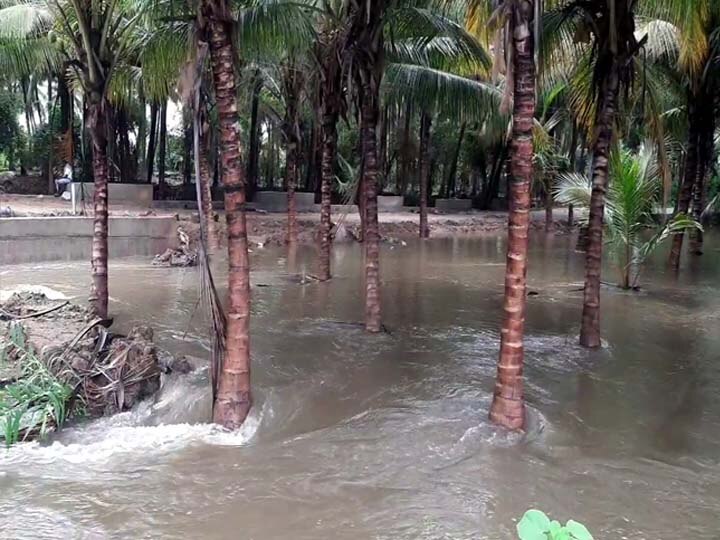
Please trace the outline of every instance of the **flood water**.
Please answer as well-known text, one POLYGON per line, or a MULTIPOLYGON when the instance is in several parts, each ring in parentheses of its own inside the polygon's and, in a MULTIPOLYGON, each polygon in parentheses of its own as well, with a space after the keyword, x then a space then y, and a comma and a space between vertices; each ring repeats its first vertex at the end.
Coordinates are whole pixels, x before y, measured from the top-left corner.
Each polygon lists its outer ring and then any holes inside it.
MULTIPOLYGON (((228 434, 207 424, 210 401, 206 370, 182 379, 169 379, 160 396, 131 413, 67 429, 49 444, 23 444, 0 452, 0 538, 264 539, 511 539, 517 518, 534 506, 561 520, 579 519, 600 539, 719 539, 720 523, 720 237, 708 234, 706 256, 684 268, 678 281, 663 272, 661 262, 647 269, 641 293, 624 293, 608 287, 603 293, 603 334, 607 346, 596 352, 577 347, 583 257, 573 251, 574 238, 534 236, 531 260, 527 322, 526 379, 531 422, 526 436, 508 435, 486 422, 498 351, 505 249, 503 238, 438 240, 383 248, 384 318, 390 334, 369 337, 351 323, 362 318, 360 249, 356 246, 336 246, 334 265, 336 278, 328 284, 298 284, 287 276, 313 271, 314 251, 308 248, 289 261, 279 249, 253 252, 253 297, 252 344, 256 405, 242 433, 228 434)), ((142 321, 155 326, 158 344, 172 352, 200 358, 207 356, 206 323, 196 310, 199 280, 194 270, 152 268, 146 258, 113 260, 110 269, 112 307, 119 330, 142 321)), ((83 299, 89 286, 89 262, 8 266, 0 268, 0 285, 4 290, 22 284, 43 284, 83 299)))

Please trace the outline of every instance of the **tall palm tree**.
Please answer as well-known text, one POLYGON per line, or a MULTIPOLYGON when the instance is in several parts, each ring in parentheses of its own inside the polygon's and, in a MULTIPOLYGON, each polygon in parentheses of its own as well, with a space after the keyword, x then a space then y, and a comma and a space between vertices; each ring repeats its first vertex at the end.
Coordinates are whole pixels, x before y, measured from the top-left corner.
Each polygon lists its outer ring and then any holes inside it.
POLYGON ((303 68, 296 59, 291 57, 285 61, 281 67, 283 92, 285 99, 285 117, 283 121, 283 133, 286 145, 286 171, 285 175, 288 200, 288 218, 287 241, 290 246, 296 244, 298 239, 297 212, 295 192, 298 186, 301 137, 300 118, 300 110, 302 97, 304 93, 305 77, 303 68))
POLYGON ((236 56, 232 43, 233 21, 229 16, 229 6, 223 1, 202 0, 200 8, 203 20, 202 30, 209 47, 220 135, 220 164, 223 181, 228 237, 228 295, 226 341, 226 353, 219 376, 217 393, 213 409, 213 420, 230 429, 237 429, 242 425, 251 407, 249 322, 250 318, 250 274, 245 206, 245 196, 244 173, 241 161, 241 145, 238 127, 235 61, 236 56))
POLYGON ((512 40, 513 98, 512 137, 510 155, 510 201, 507 263, 505 279, 504 313, 497 378, 490 413, 491 420, 510 429, 523 429, 525 422, 522 375, 524 356, 523 342, 525 318, 530 195, 533 172, 533 145, 532 134, 535 109, 535 91, 536 79, 534 55, 534 24, 535 8, 533 0, 523 0, 507 5, 508 33, 512 40))
POLYGON ((72 76, 82 87, 85 105, 85 123, 91 138, 94 185, 94 216, 92 250, 92 286, 89 300, 94 314, 105 319, 108 314, 108 188, 108 150, 107 125, 109 108, 108 95, 114 77, 128 59, 136 54, 135 48, 138 44, 137 30, 149 3, 118 2, 105 0, 89 0, 83 3, 61 0, 41 1, 18 2, 0 10, 0 18, 7 23, 0 26, 0 33, 6 39, 15 41, 17 45, 33 46, 38 33, 56 32, 56 54, 62 57, 70 68, 72 76), (17 10, 22 10, 24 16, 18 20, 17 10), (7 21, 19 23, 14 26, 7 21))
POLYGON ((421 118, 420 141, 420 172, 419 179, 420 185, 419 189, 420 193, 419 222, 419 234, 420 238, 428 238, 430 234, 428 219, 428 193, 430 178, 430 151, 431 139, 432 119, 429 113, 422 113, 421 118))
POLYGON ((363 242, 365 251, 365 327, 368 332, 375 333, 380 332, 382 327, 381 316, 380 283, 379 231, 377 199, 378 173, 377 148, 377 136, 376 131, 380 114, 380 89, 384 68, 384 19, 390 0, 377 0, 373 2, 366 2, 362 0, 348 0, 346 15, 349 21, 346 50, 352 55, 352 77, 356 85, 360 117, 362 174, 361 184, 363 191, 365 225, 363 242))
POLYGON ((524 359, 524 348, 523 344, 526 306, 526 285, 531 196, 531 185, 533 174, 533 130, 535 110, 536 69, 535 62, 535 21, 537 4, 532 0, 502 2, 492 13, 488 3, 478 1, 471 3, 468 13, 468 26, 478 28, 484 25, 478 20, 485 17, 485 25, 492 19, 507 36, 505 53, 512 60, 506 64, 508 71, 506 80, 513 85, 509 89, 512 99, 512 134, 510 152, 510 186, 508 244, 500 351, 494 393, 489 415, 492 422, 513 430, 522 430, 525 425, 525 408, 522 376, 524 359))
MULTIPOLYGON (((432 10, 433 3, 422 0, 395 0, 388 3, 383 20, 384 32, 392 36, 392 40, 383 40, 383 69, 381 80, 380 99, 384 108, 416 104, 430 115, 435 110, 466 120, 470 117, 477 118, 488 109, 488 88, 462 75, 475 75, 489 63, 487 55, 480 45, 442 10, 432 10)), ((315 56, 318 61, 321 81, 320 102, 321 123, 329 137, 325 137, 322 185, 320 271, 321 280, 329 278, 330 240, 330 197, 337 142, 337 121, 347 107, 343 75, 348 67, 353 65, 353 53, 356 49, 348 35, 352 20, 346 0, 336 0, 332 2, 323 2, 318 25, 318 41, 315 48, 315 56)), ((381 147, 378 162, 378 174, 382 176, 385 168, 379 163, 383 156, 383 125, 376 129, 380 131, 381 147)))
MULTIPOLYGON (((683 178, 678 195, 677 214, 686 214, 691 211, 696 220, 700 219, 704 209, 706 180, 714 155, 713 139, 717 114, 717 94, 720 87, 720 5, 710 0, 698 0, 684 4, 665 0, 660 0, 649 13, 673 25, 676 31, 667 42, 676 49, 671 55, 682 78, 686 96, 687 130, 686 156, 683 178)), ((684 234, 681 232, 674 236, 669 261, 670 266, 676 270, 679 266, 684 234)), ((690 228, 690 254, 702 254, 703 235, 701 230, 690 228)))
MULTIPOLYGON (((453 96, 477 97, 479 85, 468 79, 443 72, 432 65, 433 61, 451 56, 456 58, 458 50, 467 58, 469 52, 478 51, 483 60, 486 54, 473 38, 463 31, 462 27, 432 8, 441 2, 430 0, 386 0, 371 2, 348 0, 344 11, 348 26, 344 57, 344 64, 349 67, 357 99, 360 121, 362 206, 361 214, 364 218, 365 276, 365 327, 370 332, 379 332, 381 328, 379 238, 377 206, 378 177, 382 172, 378 165, 377 133, 379 126, 382 82, 387 74, 394 87, 404 80, 424 83, 424 87, 435 84, 435 96, 425 95, 427 102, 442 100, 439 96, 443 88, 454 87, 453 96)), ((484 101, 479 101, 473 108, 482 108, 484 101)), ((477 64, 482 59, 473 59, 477 64)))
POLYGON ((332 187, 335 177, 335 167, 337 155, 337 124, 346 107, 346 98, 343 88, 343 55, 346 42, 347 25, 342 13, 344 0, 337 0, 333 2, 324 2, 314 52, 320 74, 320 119, 322 143, 321 168, 321 206, 319 268, 319 280, 324 281, 331 279, 331 260, 332 228, 331 217, 332 187))
POLYGON ((306 15, 293 2, 262 1, 246 6, 234 15, 227 0, 201 0, 198 27, 203 40, 208 43, 218 121, 220 145, 220 166, 223 183, 228 242, 228 296, 225 356, 218 370, 218 380, 212 420, 230 429, 237 429, 242 425, 251 407, 249 322, 250 318, 250 273, 245 205, 245 173, 241 160, 241 142, 238 127, 238 115, 236 73, 237 54, 233 42, 241 46, 249 40, 261 47, 267 39, 270 46, 277 46, 279 34, 301 34, 304 38, 306 15))
MULTIPOLYGON (((628 87, 633 71, 633 59, 640 46, 635 36, 635 0, 600 0, 590 3, 579 0, 570 0, 557 9, 555 20, 561 21, 561 25, 571 26, 575 32, 575 41, 592 40, 591 55, 580 68, 591 74, 591 86, 594 99, 584 114, 594 109, 594 117, 591 123, 593 129, 592 198, 589 213, 584 295, 580 337, 581 345, 591 348, 600 347, 600 285, 603 239, 603 221, 605 198, 607 190, 610 149, 615 127, 621 89, 628 87)), ((555 35, 568 35, 560 29, 555 35)))

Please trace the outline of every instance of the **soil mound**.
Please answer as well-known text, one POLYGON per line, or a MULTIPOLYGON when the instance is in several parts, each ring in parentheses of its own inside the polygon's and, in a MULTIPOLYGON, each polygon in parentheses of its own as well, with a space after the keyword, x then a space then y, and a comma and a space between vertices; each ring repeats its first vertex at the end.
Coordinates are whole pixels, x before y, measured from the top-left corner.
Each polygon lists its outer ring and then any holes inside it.
POLYGON ((80 415, 98 416, 114 414, 132 408, 138 401, 155 393, 160 387, 160 374, 169 368, 167 359, 161 362, 153 340, 152 328, 140 326, 133 328, 128 335, 113 334, 107 329, 113 322, 93 317, 87 309, 66 301, 49 300, 43 293, 26 292, 14 294, 0 306, 0 423, 0 436, 8 445, 18 440, 40 437, 63 423, 68 417, 80 415))

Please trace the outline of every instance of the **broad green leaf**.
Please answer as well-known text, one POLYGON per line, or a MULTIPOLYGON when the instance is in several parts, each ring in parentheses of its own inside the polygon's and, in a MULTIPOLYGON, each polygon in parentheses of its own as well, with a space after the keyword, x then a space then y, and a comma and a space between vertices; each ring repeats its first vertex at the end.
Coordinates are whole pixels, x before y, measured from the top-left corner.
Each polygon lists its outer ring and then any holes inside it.
POLYGON ((520 540, 547 540, 547 534, 538 530, 534 525, 527 522, 523 523, 522 521, 518 524, 517 529, 518 535, 520 540))
POLYGON ((562 527, 560 523, 556 520, 552 520, 550 523, 549 528, 550 537, 555 539, 557 534, 558 535, 562 529, 562 527))
POLYGON ((517 526, 517 530, 520 540, 547 540, 546 532, 550 529, 550 521, 544 513, 538 510, 531 509, 526 512, 517 526))
POLYGON ((582 524, 573 520, 569 520, 566 524, 565 528, 569 531, 572 536, 575 540, 594 540, 593 537, 585 526, 582 524))

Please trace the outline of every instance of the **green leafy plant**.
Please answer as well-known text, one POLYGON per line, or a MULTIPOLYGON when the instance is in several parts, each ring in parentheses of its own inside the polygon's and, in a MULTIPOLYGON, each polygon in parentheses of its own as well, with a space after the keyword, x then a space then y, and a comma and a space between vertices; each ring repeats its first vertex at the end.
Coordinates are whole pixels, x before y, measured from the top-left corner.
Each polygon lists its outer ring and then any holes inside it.
POLYGON ((14 382, 0 389, 0 435, 8 446, 35 434, 41 438, 51 430, 62 425, 68 416, 67 405, 72 396, 72 388, 58 379, 26 344, 26 340, 19 324, 10 328, 7 338, 17 354, 17 361, 21 367, 20 377, 14 382))
MULTIPOLYGON (((618 272, 618 285, 624 289, 637 288, 642 267, 646 260, 657 247, 673 235, 691 228, 701 229, 700 224, 683 214, 679 214, 662 226, 653 215, 661 203, 660 196, 662 184, 655 154, 650 145, 644 145, 637 154, 619 148, 613 151, 610 160, 611 180, 606 199, 605 216, 605 244, 618 272)), ((578 173, 561 174, 555 189, 555 198, 559 203, 589 206, 592 189, 589 178, 578 173)))
POLYGON ((523 516, 517 527, 518 538, 521 540, 593 540, 593 537, 584 525, 574 520, 568 520, 564 526, 560 524, 557 520, 551 520, 546 514, 539 510, 533 509, 529 509, 523 516))

